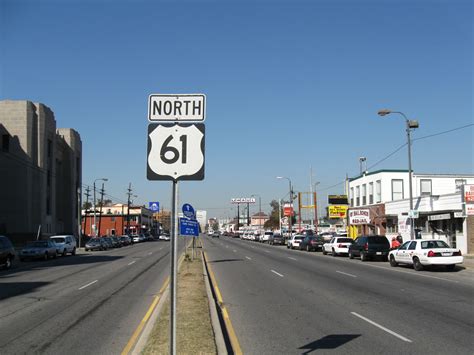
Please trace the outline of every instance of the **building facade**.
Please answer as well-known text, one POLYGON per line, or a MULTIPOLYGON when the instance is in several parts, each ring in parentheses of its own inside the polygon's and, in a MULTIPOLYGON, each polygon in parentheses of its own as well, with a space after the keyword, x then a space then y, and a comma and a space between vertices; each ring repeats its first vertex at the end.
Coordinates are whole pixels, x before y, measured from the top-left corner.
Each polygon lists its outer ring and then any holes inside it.
POLYGON ((5 234, 19 242, 27 240, 40 234, 46 236, 63 233, 79 235, 79 211, 82 181, 82 143, 79 133, 72 129, 57 128, 53 111, 44 104, 25 101, 3 100, 0 104, 0 136, 1 140, 0 161, 0 180, 2 188, 0 192, 0 234, 5 234))
MULTIPOLYGON (((374 234, 385 235, 389 238, 400 233, 405 241, 410 239, 411 227, 408 213, 410 209, 409 188, 409 175, 407 170, 381 170, 370 173, 366 173, 349 181, 349 200, 350 206, 348 213, 349 234, 353 237, 374 234)), ((468 227, 469 219, 474 216, 466 216, 463 212, 463 198, 462 191, 464 185, 474 183, 474 175, 448 174, 422 174, 412 173, 412 184, 413 209, 418 215, 414 222, 415 234, 417 238, 428 238, 443 239, 451 245, 459 248, 465 253, 474 251, 470 245, 474 245, 474 230, 468 227)))

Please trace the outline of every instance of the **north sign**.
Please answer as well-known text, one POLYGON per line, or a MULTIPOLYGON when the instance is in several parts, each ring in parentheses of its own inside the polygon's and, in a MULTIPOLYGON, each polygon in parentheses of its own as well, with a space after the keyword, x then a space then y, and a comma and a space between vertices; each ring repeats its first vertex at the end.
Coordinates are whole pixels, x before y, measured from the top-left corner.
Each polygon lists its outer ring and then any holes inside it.
POLYGON ((204 180, 204 166, 205 128, 204 124, 149 124, 148 129, 148 137, 147 176, 148 180, 204 180))
POLYGON ((148 105, 148 120, 152 121, 170 122, 185 121, 190 122, 205 121, 205 104, 206 98, 204 94, 184 94, 180 95, 166 94, 153 94, 149 96, 148 105))

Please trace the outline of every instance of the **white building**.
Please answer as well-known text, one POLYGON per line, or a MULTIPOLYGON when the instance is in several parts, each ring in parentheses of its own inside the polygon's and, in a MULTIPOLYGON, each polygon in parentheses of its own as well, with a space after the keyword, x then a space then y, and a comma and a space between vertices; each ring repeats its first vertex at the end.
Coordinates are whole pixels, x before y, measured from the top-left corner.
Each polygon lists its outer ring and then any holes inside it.
MULTIPOLYGON (((390 237, 400 232, 405 240, 410 238, 410 226, 406 223, 410 207, 409 192, 409 175, 407 170, 378 170, 370 173, 366 173, 349 181, 349 230, 352 237, 364 234, 381 234, 390 237)), ((464 184, 474 184, 474 175, 446 174, 421 174, 413 173, 412 180, 413 210, 418 211, 419 216, 415 221, 415 231, 417 237, 443 239, 452 245, 458 247, 465 253, 474 251, 474 242, 473 231, 468 231, 467 219, 463 214, 463 205, 462 188, 464 184)))

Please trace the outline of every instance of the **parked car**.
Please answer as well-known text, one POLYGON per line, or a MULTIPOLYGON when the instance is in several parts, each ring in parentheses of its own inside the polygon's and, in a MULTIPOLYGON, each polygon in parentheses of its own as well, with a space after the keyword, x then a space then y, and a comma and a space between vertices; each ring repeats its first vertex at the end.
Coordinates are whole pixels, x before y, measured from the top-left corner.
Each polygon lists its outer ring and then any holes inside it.
POLYGON ((9 239, 5 236, 0 235, 0 266, 1 266, 6 269, 10 269, 12 265, 13 260, 15 259, 15 254, 16 256, 15 250, 12 244, 9 239))
POLYGON ((50 258, 57 258, 57 250, 56 245, 53 241, 49 240, 38 240, 40 241, 35 241, 27 243, 27 244, 22 250, 21 248, 19 259, 23 261, 27 259, 42 259, 47 260, 50 258))
POLYGON ((447 270, 453 270, 456 264, 459 264, 463 262, 463 257, 461 251, 455 248, 451 248, 447 243, 441 240, 430 239, 428 240, 420 240, 408 241, 401 245, 400 247, 389 252, 389 257, 390 265, 394 267, 400 264, 414 265, 413 266, 415 270, 420 271, 426 266, 439 265, 445 266, 447 270))
POLYGON ((324 243, 323 246, 322 251, 324 255, 331 253, 333 257, 334 256, 345 254, 348 254, 349 247, 354 243, 354 240, 350 238, 344 237, 333 237, 328 243, 324 243))
POLYGON ((301 242, 304 238, 302 235, 293 235, 289 241, 288 240, 287 248, 294 249, 299 249, 299 246, 301 242))
POLYGON ((51 240, 56 244, 57 250, 57 254, 59 254, 65 256, 69 253, 72 255, 76 255, 76 247, 77 245, 75 237, 71 235, 58 235, 54 236, 51 236, 50 239, 51 240))
POLYGON ((212 238, 219 238, 220 236, 219 232, 213 232, 212 234, 212 238))
POLYGON ((166 241, 170 241, 170 238, 169 234, 165 233, 161 233, 163 234, 160 234, 159 239, 160 240, 166 241))
POLYGON ((127 246, 131 244, 131 238, 129 236, 125 235, 118 237, 122 243, 122 245, 127 246))
POLYGON ((272 237, 274 233, 271 231, 265 231, 261 238, 261 242, 264 243, 269 243, 271 238, 271 235, 272 237))
POLYGON ((314 235, 307 235, 302 241, 300 244, 300 250, 305 250, 309 252, 312 251, 322 250, 322 247, 324 243, 324 239, 320 236, 314 235))
POLYGON ((106 244, 107 245, 107 249, 112 248, 114 248, 114 244, 111 238, 109 237, 100 237, 106 244))
POLYGON ((90 251, 97 250, 106 250, 108 249, 108 245, 104 238, 91 238, 85 245, 85 251, 87 251, 92 250, 90 251))
POLYGON ((361 236, 356 238, 354 242, 349 248, 349 258, 353 259, 355 257, 360 256, 361 261, 366 261, 370 258, 378 258, 386 261, 390 250, 390 244, 388 240, 385 236, 376 235, 372 236, 361 236))
POLYGON ((276 244, 280 245, 284 245, 284 239, 282 235, 280 234, 275 233, 271 235, 268 242, 270 245, 274 245, 276 244))
POLYGON ((140 237, 140 236, 136 234, 133 234, 129 237, 131 237, 134 243, 138 243, 141 242, 140 237))

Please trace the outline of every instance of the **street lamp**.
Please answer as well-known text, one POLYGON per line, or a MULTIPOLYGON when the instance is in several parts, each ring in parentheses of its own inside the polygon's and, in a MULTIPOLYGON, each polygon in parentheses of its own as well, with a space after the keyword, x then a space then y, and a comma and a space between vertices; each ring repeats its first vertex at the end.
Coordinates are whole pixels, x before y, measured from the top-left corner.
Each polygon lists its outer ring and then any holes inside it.
POLYGON ((290 208, 289 224, 289 237, 291 237, 292 233, 292 213, 291 213, 293 209, 292 210, 293 202, 293 194, 291 180, 287 177, 278 176, 275 178, 280 179, 287 179, 289 182, 290 203, 290 208))
MULTIPOLYGON (((410 210, 410 214, 412 214, 413 208, 412 180, 411 152, 411 130, 419 127, 419 124, 417 120, 409 120, 403 112, 397 111, 393 111, 388 109, 384 109, 377 112, 381 116, 385 116, 394 113, 400 114, 405 120, 406 124, 406 128, 408 148, 408 158, 409 180, 409 188, 410 210)), ((410 218, 410 237, 412 241, 414 238, 414 220, 413 215, 410 218)))
POLYGON ((317 197, 316 186, 320 184, 320 182, 314 182, 316 183, 311 183, 310 186, 311 192, 310 190, 311 198, 311 203, 314 207, 314 221, 312 215, 311 219, 311 225, 315 227, 315 230, 317 234, 318 232, 318 212, 317 214, 318 208, 317 197))
POLYGON ((259 227, 260 233, 262 228, 261 223, 261 217, 262 219, 261 212, 262 214, 261 209, 261 196, 257 194, 252 194, 251 197, 253 197, 258 196, 259 200, 259 227))
POLYGON ((106 178, 97 178, 99 179, 95 179, 93 183, 93 195, 94 199, 93 199, 94 217, 94 237, 97 237, 97 233, 96 218, 96 181, 108 181, 108 179, 106 178))
POLYGON ((363 172, 367 170, 367 164, 364 170, 363 168, 363 163, 368 164, 366 162, 366 157, 359 157, 360 173, 361 177, 363 173, 363 172))

